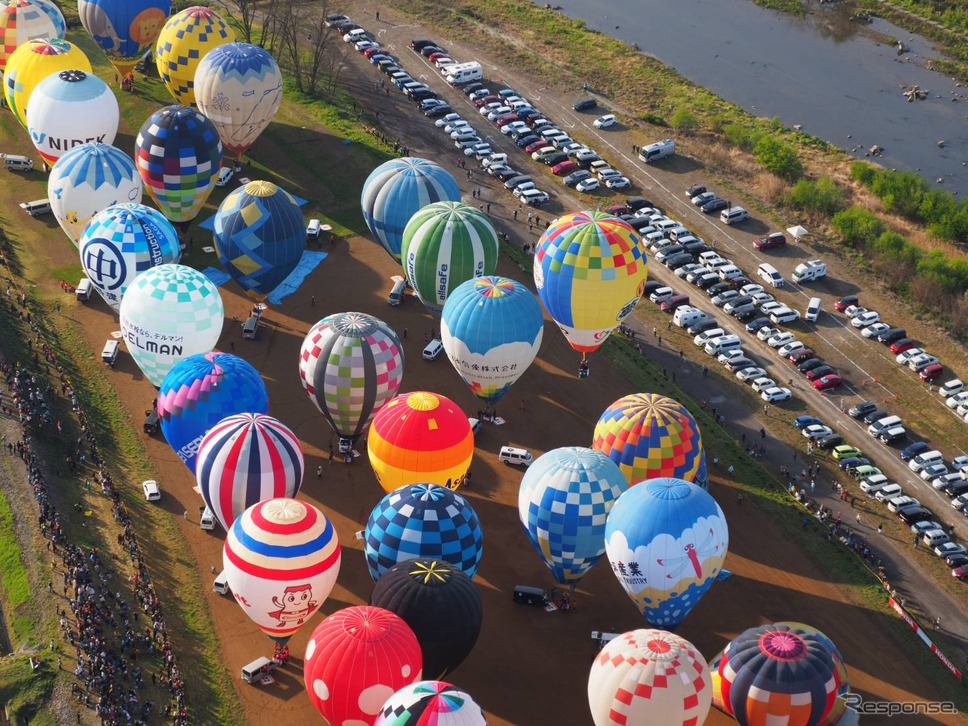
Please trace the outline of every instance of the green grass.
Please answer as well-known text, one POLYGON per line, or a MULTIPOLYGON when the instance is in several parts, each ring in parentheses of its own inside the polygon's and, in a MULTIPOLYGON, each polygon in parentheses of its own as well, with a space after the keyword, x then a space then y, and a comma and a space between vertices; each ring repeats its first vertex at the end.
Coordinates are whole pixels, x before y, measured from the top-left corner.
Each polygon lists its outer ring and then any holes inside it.
MULTIPOLYGON (((19 646, 37 642, 35 632, 36 614, 23 611, 30 610, 31 588, 27 572, 22 560, 22 553, 14 530, 13 513, 6 495, 0 491, 0 593, 3 603, 3 610, 10 628, 11 645, 15 649, 19 646), (27 608, 22 607, 27 604, 27 608)), ((4 465, 11 477, 15 476, 9 464, 9 458, 3 457, 4 465)))
POLYGON ((54 726, 56 719, 46 708, 52 694, 56 675, 55 658, 49 652, 39 654, 41 664, 35 671, 31 666, 27 656, 15 656, 0 660, 0 703, 3 703, 11 724, 29 724, 33 726, 54 726))

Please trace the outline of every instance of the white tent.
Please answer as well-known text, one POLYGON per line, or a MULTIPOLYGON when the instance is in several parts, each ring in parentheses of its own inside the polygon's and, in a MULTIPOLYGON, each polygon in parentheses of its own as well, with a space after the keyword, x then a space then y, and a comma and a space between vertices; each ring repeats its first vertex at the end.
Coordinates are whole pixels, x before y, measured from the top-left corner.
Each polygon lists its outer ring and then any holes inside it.
POLYGON ((802 226, 796 225, 785 230, 796 240, 802 237, 810 235, 810 232, 802 226))

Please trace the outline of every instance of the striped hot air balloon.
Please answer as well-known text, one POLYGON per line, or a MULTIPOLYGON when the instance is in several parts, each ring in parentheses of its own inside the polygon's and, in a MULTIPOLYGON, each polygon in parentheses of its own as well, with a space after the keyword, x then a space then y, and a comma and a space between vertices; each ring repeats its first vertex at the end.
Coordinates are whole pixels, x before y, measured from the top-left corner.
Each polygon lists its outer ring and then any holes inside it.
POLYGON ((223 528, 228 531, 237 517, 249 507, 263 500, 282 497, 291 498, 297 494, 302 482, 305 468, 302 448, 297 436, 286 426, 276 419, 264 414, 243 413, 222 418, 203 438, 198 452, 195 473, 203 499, 223 528))

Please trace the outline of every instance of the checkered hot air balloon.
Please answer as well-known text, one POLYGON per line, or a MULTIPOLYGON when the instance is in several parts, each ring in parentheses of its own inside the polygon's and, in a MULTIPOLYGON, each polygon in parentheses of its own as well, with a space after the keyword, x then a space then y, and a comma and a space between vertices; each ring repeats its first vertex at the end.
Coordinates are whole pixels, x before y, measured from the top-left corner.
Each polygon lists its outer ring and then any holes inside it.
POLYGON ((52 74, 68 70, 79 70, 89 74, 93 72, 89 59, 79 47, 63 39, 52 39, 48 40, 28 40, 11 53, 7 59, 3 79, 5 98, 10 109, 23 127, 27 128, 27 114, 28 101, 39 84, 52 74))
POLYGON ((338 576, 341 560, 341 549, 332 523, 315 507, 305 502, 289 498, 275 498, 254 504, 235 520, 227 535, 223 548, 224 573, 233 595, 248 617, 271 638, 283 644, 312 617, 329 596, 338 576))
POLYGON ((273 183, 265 181, 253 181, 230 192, 220 205, 214 219, 214 240, 220 263, 249 296, 257 300, 264 300, 297 266, 305 249, 306 241, 305 220, 297 202, 293 196, 273 183))
POLYGON ((237 517, 249 507, 261 501, 274 498, 294 498, 302 483, 305 467, 302 448, 298 438, 289 428, 273 417, 263 414, 243 413, 225 417, 207 432, 199 447, 195 469, 196 477, 203 499, 223 528, 228 531, 237 517))
POLYGON ((442 201, 460 202, 461 194, 456 181, 450 173, 434 162, 419 158, 403 157, 386 162, 375 169, 365 181, 361 195, 361 205, 364 218, 371 232, 376 239, 396 261, 400 261, 404 231, 408 222, 416 212, 429 204, 442 201))
POLYGON ((311 703, 329 724, 347 726, 373 724, 387 699, 401 688, 420 680, 422 673, 422 657, 419 643, 411 630, 399 616, 377 607, 355 606, 336 611, 317 626, 307 644, 304 662, 304 681, 311 703))
POLYGON ((594 430, 592 448, 605 454, 620 467, 630 486, 653 478, 673 477, 691 481, 707 489, 704 453, 700 429, 697 422, 685 406, 668 397, 650 393, 639 393, 626 396, 616 401, 603 412, 594 430))
POLYGON ((398 562, 419 558, 443 560, 457 567, 471 578, 475 575, 482 556, 483 546, 483 534, 477 514, 465 498, 449 489, 431 484, 413 484, 399 489, 385 496, 370 513, 364 533, 364 552, 371 577, 376 581, 398 562))
POLYGON ((557 582, 574 588, 605 553, 605 531, 608 514, 614 503, 629 486, 618 467, 604 454, 587 448, 563 447, 545 453, 531 464, 521 481, 518 500, 519 518, 530 540, 557 582))
POLYGON ((416 682, 399 690, 390 697, 381 710, 373 726, 486 726, 487 722, 483 710, 470 695, 452 684, 437 680, 416 682))
POLYGON ((593 662, 588 679, 588 698, 594 726, 650 726, 657 723, 666 726, 701 726, 707 717, 712 699, 709 669, 705 658, 691 643, 680 637, 662 630, 642 629, 624 633, 613 639, 602 649, 593 662))
POLYGON ((66 22, 62 13, 55 3, 49 0, 8 0, 0 11, 0 72, 4 72, 8 59, 15 50, 28 41, 36 40, 40 41, 63 39, 66 34, 66 22))
POLYGON ((163 82, 176 101, 187 106, 194 106, 196 102, 194 86, 196 70, 207 53, 224 44, 234 42, 236 33, 212 8, 194 5, 170 17, 161 30, 156 40, 156 67, 163 82))

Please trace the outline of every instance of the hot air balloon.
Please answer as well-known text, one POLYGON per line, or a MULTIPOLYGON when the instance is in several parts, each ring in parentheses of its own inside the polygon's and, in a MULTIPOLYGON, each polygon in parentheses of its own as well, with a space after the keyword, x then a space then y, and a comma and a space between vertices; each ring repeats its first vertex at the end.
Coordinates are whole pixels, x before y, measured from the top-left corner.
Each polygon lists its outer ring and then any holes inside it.
POLYGON ((77 0, 78 14, 83 26, 122 76, 130 74, 145 52, 149 50, 159 35, 171 10, 171 0, 77 0))
POLYGON ((157 399, 157 409, 163 434, 171 447, 194 475, 199 447, 206 433, 227 416, 243 413, 268 413, 268 396, 265 385, 258 371, 244 359, 231 354, 212 352, 190 356, 176 363, 164 378, 157 399))
POLYGON ((202 273, 183 265, 167 264, 154 267, 137 276, 127 289, 119 312, 121 331, 130 353, 145 376, 156 387, 161 385, 166 375, 174 364, 187 356, 212 350, 220 336, 224 319, 224 307, 217 287, 202 273))
POLYGON ((541 236, 535 249, 533 273, 538 295, 551 317, 556 322, 572 348, 582 353, 581 377, 587 376, 587 354, 596 350, 603 344, 612 330, 620 325, 632 312, 642 296, 647 276, 646 251, 636 231, 624 221, 602 212, 579 212, 563 215, 555 220, 541 236))
POLYGON ((499 255, 499 246, 496 230, 488 217, 478 208, 459 202, 444 201, 424 206, 411 217, 404 230, 401 251, 405 275, 421 300, 431 313, 440 314, 448 295, 465 281, 494 273, 499 255))
POLYGON ((456 181, 450 173, 434 162, 419 158, 403 157, 386 162, 375 169, 368 177, 363 186, 361 197, 361 204, 364 218, 371 232, 376 239, 396 261, 400 261, 404 230, 411 217, 424 206, 439 201, 460 201, 461 193, 456 181))
POLYGON ((48 0, 9 0, 0 11, 0 72, 5 72, 6 64, 11 54, 24 43, 34 40, 38 41, 63 39, 66 34, 66 21, 59 8, 48 0))
POLYGON ((714 582, 722 567, 728 549, 728 534, 725 516, 713 497, 696 485, 678 479, 661 478, 649 480, 624 492, 613 506, 608 516, 605 535, 606 553, 617 579, 650 624, 667 629, 677 627, 714 582))
POLYGON ((795 622, 763 625, 746 630, 731 642, 714 663, 712 696, 714 705, 733 717, 744 726, 770 726, 775 723, 800 724, 807 726, 828 726, 837 722, 843 715, 846 703, 837 697, 842 685, 840 669, 828 645, 829 639, 811 628, 800 629, 795 622))
POLYGON ((302 483, 305 467, 302 448, 298 438, 289 428, 275 418, 262 414, 242 413, 225 417, 207 432, 198 449, 195 472, 200 492, 208 507, 224 529, 228 531, 237 517, 249 507, 261 501, 274 498, 294 498, 302 483))
POLYGON ((454 565, 439 560, 420 558, 398 563, 386 571, 378 580, 370 597, 369 604, 391 611, 403 618, 414 632, 421 646, 424 674, 436 678, 442 678, 460 665, 474 647, 480 632, 483 613, 481 596, 470 578, 454 565))
POLYGON ((194 88, 196 71, 201 61, 209 52, 217 47, 235 41, 235 32, 212 8, 194 5, 170 17, 159 33, 156 46, 156 65, 160 76, 166 87, 179 104, 193 107, 196 103, 194 88))
POLYGON ((79 70, 89 74, 93 73, 89 60, 80 48, 63 39, 31 40, 21 45, 8 56, 3 78, 5 95, 8 106, 23 127, 27 129, 27 120, 26 116, 28 101, 36 87, 50 75, 67 70, 79 70))
POLYGON ((251 298, 262 301, 296 268, 305 249, 306 241, 305 220, 297 202, 292 195, 271 182, 263 181, 252 181, 228 194, 219 207, 214 220, 215 245, 219 260, 226 270, 251 298))
POLYGON ((380 711, 374 726, 486 726, 487 722, 483 710, 470 695, 451 684, 440 681, 431 680, 418 682, 402 688, 391 696, 380 711))
POLYGON ((386 701, 399 689, 421 679, 422 660, 419 643, 410 628, 397 615, 377 607, 355 606, 336 611, 316 627, 307 644, 304 663, 304 680, 311 703, 330 725, 373 724, 386 701))
POLYGON ((219 132, 224 148, 236 155, 239 161, 269 124, 279 108, 283 95, 282 75, 274 58, 265 49, 246 43, 225 43, 206 53, 197 67, 194 77, 194 91, 198 109, 211 120, 219 132))
POLYGON ((149 193, 166 217, 174 223, 187 223, 196 217, 214 187, 221 163, 222 149, 217 130, 208 119, 198 112, 185 106, 173 105, 164 108, 152 115, 142 126, 136 139, 134 156, 136 164, 149 193))
POLYGON ((825 645, 830 652, 835 664, 840 685, 838 695, 844 695, 850 691, 849 679, 845 661, 839 649, 827 635, 815 627, 801 622, 784 621, 774 624, 778 628, 782 627, 806 633, 815 638, 825 645))
POLYGON ((177 233, 168 220, 159 211, 140 204, 120 204, 106 208, 94 217, 83 232, 79 242, 80 261, 84 271, 101 297, 118 313, 124 293, 138 274, 158 265, 178 262, 181 256, 180 242, 177 233))
POLYGON ((131 158, 122 151, 111 145, 94 142, 76 146, 61 156, 51 171, 48 181, 48 194, 53 212, 62 229, 76 246, 84 229, 95 214, 112 205, 126 203, 140 203, 142 199, 143 183, 131 158))
POLYGON ((588 679, 588 698, 594 726, 652 726, 659 723, 665 726, 699 726, 706 720, 711 704, 711 685, 707 662, 703 656, 691 643, 680 637, 662 630, 640 629, 619 635, 604 646, 593 662, 588 679))
POLYGON ((457 567, 471 578, 475 575, 481 559, 483 547, 483 535, 477 514, 464 497, 446 488, 430 484, 411 484, 386 495, 371 512, 364 533, 364 552, 371 576, 376 582, 396 563, 418 558, 426 558, 443 560, 457 567))
POLYGON ((67 70, 52 74, 38 84, 30 98, 30 105, 26 115, 28 132, 34 145, 46 163, 52 166, 67 151, 82 144, 94 142, 109 144, 113 143, 118 127, 120 113, 116 97, 106 83, 96 76, 77 70, 67 70))
POLYGON ((619 468, 605 455, 587 448, 563 447, 547 452, 534 461, 525 473, 520 485, 518 500, 519 517, 530 540, 558 583, 574 588, 605 552, 605 530, 607 517, 614 503, 628 486, 619 468))
POLYGON ((334 527, 320 510, 308 503, 289 498, 275 498, 253 504, 234 521, 223 546, 223 566, 227 581, 233 595, 248 617, 281 646, 313 616, 329 595, 337 579, 341 561, 341 550, 334 527))
POLYGON ((329 316, 316 323, 304 339, 299 357, 299 374, 304 390, 340 438, 340 451, 348 453, 378 410, 397 394, 402 382, 404 366, 404 349, 396 333, 383 321, 364 313, 348 312, 329 316))
POLYGON ((672 477, 687 480, 708 489, 704 476, 700 481, 701 465, 705 461, 699 425, 684 405, 670 398, 657 394, 639 393, 626 396, 616 401, 604 411, 595 427, 592 448, 607 455, 620 467, 630 486, 649 479, 664 477, 672 477))
POLYGON ((538 353, 543 335, 543 318, 540 306, 533 294, 521 283, 504 277, 486 276, 464 282, 450 293, 443 308, 441 319, 441 339, 448 358, 474 395, 490 406, 500 399, 529 367, 538 353))
POLYGON ((392 492, 403 485, 419 482, 431 483, 458 489, 462 484, 469 469, 474 450, 473 432, 465 414, 453 401, 441 395, 427 392, 415 392, 400 395, 389 401, 375 416, 367 440, 369 460, 378 480, 385 491, 392 492))

